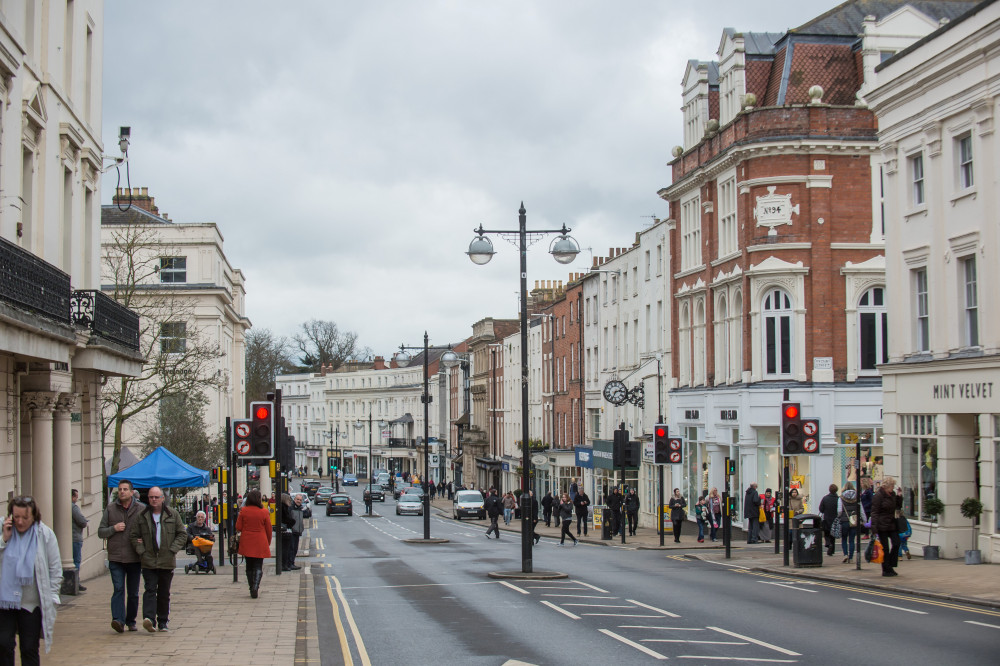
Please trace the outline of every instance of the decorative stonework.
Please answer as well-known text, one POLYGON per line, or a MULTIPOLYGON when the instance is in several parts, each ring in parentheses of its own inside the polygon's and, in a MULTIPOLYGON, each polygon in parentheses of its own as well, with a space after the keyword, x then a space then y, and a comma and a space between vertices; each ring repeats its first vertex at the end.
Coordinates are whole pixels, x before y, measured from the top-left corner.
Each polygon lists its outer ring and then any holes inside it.
POLYGON ((756 197, 756 203, 753 213, 759 227, 767 227, 769 236, 777 236, 776 227, 786 224, 792 225, 792 213, 799 215, 799 204, 791 205, 791 194, 775 194, 776 186, 768 186, 768 194, 756 197))
POLYGON ((52 392, 44 391, 27 391, 22 393, 22 402, 26 410, 33 412, 46 412, 51 413, 55 408, 56 404, 57 394, 52 392))
POLYGON ((75 410, 79 402, 79 395, 74 393, 59 393, 55 403, 55 411, 60 412, 71 413, 75 410))

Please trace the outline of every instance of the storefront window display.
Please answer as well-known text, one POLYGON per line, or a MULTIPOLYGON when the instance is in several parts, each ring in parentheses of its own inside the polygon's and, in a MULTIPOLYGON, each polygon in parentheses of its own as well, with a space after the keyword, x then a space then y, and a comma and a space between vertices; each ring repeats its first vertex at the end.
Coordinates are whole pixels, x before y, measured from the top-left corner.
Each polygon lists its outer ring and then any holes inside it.
POLYGON ((938 496, 936 484, 938 471, 937 456, 937 432, 936 415, 900 415, 901 483, 903 494, 903 512, 910 517, 918 517, 922 520, 929 520, 923 509, 925 501, 938 496))
MULTIPOLYGON (((591 497, 592 504, 606 504, 606 498, 605 491, 610 492, 611 488, 621 483, 621 470, 611 470, 595 468, 594 473, 595 483, 596 489, 595 493, 596 497, 591 497)), ((629 488, 638 488, 638 481, 639 469, 627 469, 625 473, 625 485, 629 488)))
MULTIPOLYGON (((708 471, 705 446, 698 438, 698 427, 689 426, 681 428, 685 441, 685 469, 681 484, 674 484, 682 490, 682 495, 686 498, 689 507, 694 506, 703 484, 707 484, 707 471, 708 471)), ((665 492, 665 498, 672 496, 672 488, 665 492)))
POLYGON ((565 466, 556 468, 559 476, 555 479, 556 485, 553 490, 554 494, 557 490, 559 494, 569 492, 571 483, 576 480, 578 486, 583 483, 583 472, 582 468, 574 466, 565 466))
MULTIPOLYGON (((781 478, 784 463, 780 451, 779 430, 775 428, 761 428, 756 431, 758 436, 757 461, 757 479, 744 479, 743 492, 752 481, 758 482, 758 491, 763 492, 770 487, 776 495, 781 492, 783 485, 781 478)), ((807 512, 813 511, 809 507, 811 490, 811 469, 812 455, 788 456, 789 470, 789 488, 798 490, 807 507, 807 512)))
POLYGON ((838 430, 836 434, 838 445, 834 453, 833 465, 834 473, 834 482, 842 489, 848 480, 858 488, 857 469, 855 462, 857 446, 861 444, 861 475, 871 477, 876 484, 881 482, 884 475, 883 454, 883 434, 881 428, 866 429, 838 430))

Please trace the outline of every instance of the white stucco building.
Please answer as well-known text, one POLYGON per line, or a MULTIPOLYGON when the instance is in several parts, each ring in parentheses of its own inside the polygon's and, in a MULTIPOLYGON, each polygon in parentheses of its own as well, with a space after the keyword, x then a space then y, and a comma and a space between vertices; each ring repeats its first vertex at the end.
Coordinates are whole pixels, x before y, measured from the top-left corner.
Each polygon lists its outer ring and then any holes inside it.
MULTIPOLYGON (((996 214, 1000 206, 1000 151, 995 133, 1000 99, 1000 2, 985 2, 873 68, 873 83, 864 98, 878 116, 886 231, 887 300, 890 330, 888 363, 879 367, 884 378, 885 459, 887 472, 898 477, 904 491, 904 510, 914 528, 911 543, 939 545, 944 557, 959 557, 975 543, 986 561, 1000 562, 1000 331, 1000 223, 996 214), (975 536, 971 521, 961 516, 959 505, 969 496, 981 500, 985 509, 975 536), (924 508, 930 498, 943 500, 945 510, 934 525, 924 508)), ((937 26, 924 24, 925 33, 937 26)))

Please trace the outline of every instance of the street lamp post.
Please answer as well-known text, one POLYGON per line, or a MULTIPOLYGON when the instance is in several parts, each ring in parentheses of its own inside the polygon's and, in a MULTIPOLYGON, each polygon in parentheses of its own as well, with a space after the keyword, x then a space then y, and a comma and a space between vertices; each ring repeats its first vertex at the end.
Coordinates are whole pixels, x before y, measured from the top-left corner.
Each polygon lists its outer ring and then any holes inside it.
MULTIPOLYGON (((430 540, 429 448, 429 406, 432 399, 429 393, 429 355, 430 347, 428 334, 425 330, 423 349, 423 392, 422 399, 424 415, 424 460, 423 481, 424 485, 423 502, 423 508, 424 540, 430 540)), ((435 349, 446 349, 441 358, 441 362, 447 367, 452 367, 459 362, 458 356, 448 347, 435 347, 435 349)), ((395 356, 396 363, 401 367, 405 367, 409 365, 411 358, 405 351, 419 348, 400 345, 400 350, 395 356)))
MULTIPOLYGON (((369 404, 369 415, 367 420, 369 433, 368 460, 368 467, 367 471, 368 479, 368 490, 369 498, 371 498, 372 485, 373 479, 373 471, 374 467, 373 462, 372 439, 373 435, 373 419, 371 402, 369 404)), ((356 429, 360 430, 364 428, 365 422, 359 419, 354 425, 356 429)), ((371 511, 372 501, 367 502, 368 510, 368 515, 371 516, 372 510, 371 511)), ((384 428, 387 424, 384 420, 380 420, 378 424, 380 428, 384 428)))
MULTIPOLYGON (((339 442, 341 437, 347 438, 346 432, 341 436, 338 423, 335 429, 332 425, 329 433, 323 433, 331 442, 334 447, 335 455, 337 462, 337 471, 331 474, 334 478, 335 492, 340 493, 339 478, 339 474, 342 470, 342 463, 339 452, 339 442)), ((328 456, 330 451, 328 448, 328 456)))
MULTIPOLYGON (((580 252, 579 244, 569 235, 570 229, 563 225, 561 229, 551 230, 533 230, 529 232, 526 228, 526 211, 522 202, 519 211, 519 227, 517 231, 484 229, 482 225, 474 231, 477 235, 469 245, 468 256, 475 264, 482 265, 488 263, 494 254, 493 244, 485 234, 496 234, 512 241, 515 234, 520 255, 520 318, 522 407, 521 411, 522 425, 522 493, 529 493, 530 469, 528 383, 527 281, 526 256, 529 235, 540 237, 547 234, 559 234, 550 245, 549 251, 560 264, 570 264, 580 252)), ((532 553, 532 526, 528 511, 522 511, 521 520, 522 554, 522 573, 533 572, 532 553)))

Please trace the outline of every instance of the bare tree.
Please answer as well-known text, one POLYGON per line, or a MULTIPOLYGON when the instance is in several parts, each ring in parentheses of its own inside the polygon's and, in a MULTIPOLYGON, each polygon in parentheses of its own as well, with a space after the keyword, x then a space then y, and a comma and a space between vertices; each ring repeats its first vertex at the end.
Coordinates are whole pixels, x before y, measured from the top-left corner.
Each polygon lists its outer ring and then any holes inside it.
POLYGON ((274 388, 276 375, 296 370, 296 366, 291 356, 292 348, 286 337, 274 335, 269 329, 260 329, 254 328, 247 332, 245 339, 246 367, 246 406, 248 415, 250 401, 265 399, 266 393, 274 388))
POLYGON ((197 392, 193 394, 166 396, 160 401, 157 419, 147 430, 143 440, 142 455, 147 455, 161 445, 188 463, 200 469, 209 469, 222 463, 224 458, 224 432, 210 433, 205 420, 205 408, 208 400, 203 394, 197 392))
POLYGON ((323 365, 331 366, 336 371, 345 361, 372 353, 369 348, 359 348, 356 332, 342 332, 335 322, 313 319, 301 325, 302 333, 294 336, 294 340, 301 354, 300 363, 303 369, 318 373, 323 365))
POLYGON ((102 269, 104 282, 114 284, 113 298, 140 316, 140 352, 145 360, 141 374, 135 377, 122 377, 108 382, 103 393, 104 403, 102 428, 105 442, 110 438, 113 444, 111 474, 118 472, 124 425, 133 419, 139 422, 135 429, 140 432, 150 419, 150 410, 159 408, 164 398, 171 396, 195 396, 211 388, 226 388, 230 379, 227 373, 219 370, 218 361, 224 354, 218 344, 207 340, 194 325, 193 301, 166 285, 160 285, 158 277, 161 256, 181 256, 180 252, 161 243, 156 225, 136 224, 110 226, 111 240, 103 244, 102 269))

